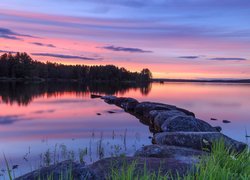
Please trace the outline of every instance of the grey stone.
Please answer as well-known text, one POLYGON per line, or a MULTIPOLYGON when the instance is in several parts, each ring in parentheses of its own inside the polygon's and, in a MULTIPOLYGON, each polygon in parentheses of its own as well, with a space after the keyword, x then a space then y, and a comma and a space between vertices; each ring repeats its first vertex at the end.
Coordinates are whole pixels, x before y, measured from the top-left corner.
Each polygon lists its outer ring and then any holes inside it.
POLYGON ((173 116, 168 118, 161 126, 161 130, 165 132, 175 132, 179 131, 190 132, 217 132, 217 130, 213 127, 204 121, 198 119, 192 116, 174 115, 173 116))
POLYGON ((158 133, 154 135, 153 141, 155 144, 177 146, 191 148, 201 150, 211 150, 212 146, 212 143, 222 140, 224 141, 225 145, 230 151, 241 152, 248 147, 245 143, 239 142, 228 137, 218 132, 161 132, 163 133, 158 133))

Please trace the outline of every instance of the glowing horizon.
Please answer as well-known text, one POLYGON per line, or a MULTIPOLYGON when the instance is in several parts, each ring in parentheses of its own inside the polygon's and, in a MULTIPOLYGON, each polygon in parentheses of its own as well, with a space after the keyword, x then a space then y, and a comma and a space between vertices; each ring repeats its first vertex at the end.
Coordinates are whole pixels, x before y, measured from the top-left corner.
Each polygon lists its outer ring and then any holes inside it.
POLYGON ((59 3, 55 1, 48 1, 15 0, 11 3, 6 0, 1 0, 0 5, 0 55, 5 51, 24 52, 29 53, 33 59, 41 61, 48 61, 66 64, 102 65, 113 64, 120 67, 124 67, 131 71, 139 71, 144 68, 149 68, 153 73, 154 78, 179 78, 188 79, 211 78, 250 78, 250 26, 248 22, 250 15, 249 11, 250 3, 243 0, 230 0, 218 2, 214 0, 196 1, 187 0, 183 1, 151 1, 133 0, 120 1, 108 0, 103 4, 96 1, 75 1, 63 0, 59 3))

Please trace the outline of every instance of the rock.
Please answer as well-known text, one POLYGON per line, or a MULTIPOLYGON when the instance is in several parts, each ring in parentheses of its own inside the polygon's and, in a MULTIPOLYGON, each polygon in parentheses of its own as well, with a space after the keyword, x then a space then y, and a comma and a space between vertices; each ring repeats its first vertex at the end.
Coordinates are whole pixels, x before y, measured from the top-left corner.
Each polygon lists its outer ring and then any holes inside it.
POLYGON ((91 93, 91 97, 92 99, 97 98, 101 98, 103 96, 92 94, 91 93))
POLYGON ((242 152, 245 148, 246 150, 247 146, 245 143, 239 142, 228 137, 218 132, 161 132, 163 133, 158 133, 154 135, 153 141, 155 144, 164 145, 177 146, 191 148, 201 150, 211 150, 212 143, 217 141, 224 140, 225 146, 231 151, 242 152))
POLYGON ((210 118, 210 120, 214 121, 218 120, 215 118, 210 118))
POLYGON ((189 148, 180 147, 176 146, 158 145, 147 145, 149 146, 145 146, 136 151, 134 155, 136 157, 148 157, 167 158, 173 158, 181 160, 185 160, 185 161, 193 163, 197 163, 198 162, 201 155, 205 155, 209 154, 203 151, 202 151, 189 148))
POLYGON ((213 127, 204 121, 198 119, 192 116, 189 116, 178 115, 170 117, 169 118, 165 120, 163 124, 161 126, 161 130, 165 132, 175 132, 179 131, 188 132, 217 132, 217 130, 213 127))
POLYGON ((232 122, 228 120, 224 120, 221 122, 226 123, 230 123, 232 122))
POLYGON ((146 165, 147 172, 158 174, 159 170, 162 175, 172 172, 175 176, 177 171, 180 176, 184 175, 188 172, 193 169, 194 163, 185 159, 167 158, 153 158, 137 157, 116 157, 114 158, 106 158, 98 161, 90 165, 86 166, 68 161, 63 162, 61 163, 37 170, 17 178, 15 180, 27 180, 48 179, 49 176, 54 180, 66 180, 70 179, 79 180, 102 180, 109 179, 113 168, 119 170, 125 165, 129 165, 135 162, 135 171, 139 176, 142 175, 146 165), (72 177, 69 176, 71 172, 72 177))
MULTIPOLYGON (((44 167, 27 174, 20 177, 16 178, 16 180, 31 180, 44 179, 48 179, 48 177, 52 176, 52 178, 50 179, 59 180, 61 176, 62 178, 63 176, 63 180, 71 179, 69 177, 71 173, 74 179, 78 180, 79 174, 80 174, 77 169, 81 166, 82 167, 85 165, 83 164, 78 164, 69 160, 58 163, 59 164, 53 165, 52 165, 48 167, 44 167)), ((85 175, 87 176, 88 173, 86 171, 85 175)))
POLYGON ((102 96, 101 99, 103 99, 106 103, 110 104, 114 104, 114 103, 117 98, 116 96, 102 96))
MULTIPOLYGON (((152 116, 156 116, 160 113, 170 111, 176 111, 181 114, 185 114, 190 111, 185 111, 182 109, 175 106, 164 104, 152 102, 141 102, 143 103, 138 103, 134 109, 134 111, 132 114, 136 116, 141 122, 147 125, 152 125, 152 116)), ((192 114, 191 112, 187 114, 192 114)))
POLYGON ((215 126, 214 128, 219 132, 223 131, 221 130, 223 129, 219 126, 215 126))
POLYGON ((130 112, 134 112, 135 108, 139 103, 136 99, 130 98, 126 98, 121 104, 121 106, 125 111, 130 112))
POLYGON ((87 167, 93 171, 91 172, 95 175, 94 179, 102 180, 104 179, 108 179, 109 176, 110 178, 111 169, 122 169, 123 166, 127 164, 131 164, 134 162, 136 162, 135 172, 139 173, 139 174, 143 175, 143 171, 146 164, 147 172, 151 172, 157 174, 158 174, 159 170, 162 175, 164 175, 171 172, 175 175, 178 170, 179 175, 182 176, 192 169, 194 165, 193 162, 188 161, 184 159, 166 158, 157 158, 149 157, 151 158, 139 157, 117 157, 115 158, 106 158, 98 161, 87 167), (158 168, 160 167, 161 169, 158 168))
POLYGON ((102 114, 100 113, 96 113, 96 115, 100 116, 102 114))
POLYGON ((113 111, 106 111, 111 114, 116 113, 113 111))
POLYGON ((166 111, 162 110, 158 111, 160 110, 154 110, 152 111, 154 112, 150 111, 151 119, 152 119, 151 121, 154 128, 157 132, 159 132, 163 131, 161 127, 162 127, 162 124, 170 118, 174 116, 181 115, 185 115, 184 113, 176 110, 170 110, 166 111), (154 113, 157 112, 157 114, 154 113))

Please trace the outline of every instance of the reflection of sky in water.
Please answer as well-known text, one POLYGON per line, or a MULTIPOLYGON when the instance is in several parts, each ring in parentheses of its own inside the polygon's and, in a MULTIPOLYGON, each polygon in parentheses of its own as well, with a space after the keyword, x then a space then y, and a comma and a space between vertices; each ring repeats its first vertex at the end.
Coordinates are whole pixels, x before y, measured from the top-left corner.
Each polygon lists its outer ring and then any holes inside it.
MULTIPOLYGON (((70 152, 72 149, 76 154, 77 160, 79 148, 89 147, 91 143, 93 153, 91 158, 88 154, 85 159, 88 162, 94 161, 98 158, 97 152, 97 144, 100 140, 101 132, 103 135, 103 140, 102 144, 105 149, 105 155, 109 157, 114 150, 120 149, 118 153, 125 153, 132 155, 134 151, 144 144, 150 144, 150 134, 148 128, 142 124, 134 117, 124 112, 116 106, 111 106, 98 99, 90 99, 89 93, 74 93, 66 91, 48 95, 42 94, 33 99, 30 103, 25 106, 20 106, 16 103, 10 104, 0 102, 0 150, 5 153, 10 160, 12 164, 19 164, 21 173, 39 167, 39 154, 45 152, 48 148, 54 151, 55 147, 65 144, 70 152), (30 151, 27 163, 23 158, 25 154, 30 151), (124 145, 124 136, 126 129, 126 152, 124 145), (113 111, 117 113, 111 114, 106 111, 113 111), (91 137, 94 131, 95 137, 91 137), (98 117, 97 113, 102 113, 98 117), (113 140, 113 130, 115 135, 113 140)), ((238 140, 245 142, 245 129, 250 134, 250 85, 224 84, 194 83, 170 83, 160 84, 154 83, 149 94, 145 95, 141 95, 142 90, 134 88, 120 94, 119 92, 115 95, 122 96, 133 97, 141 101, 153 101, 171 104, 193 111, 197 117, 205 120, 215 126, 221 126, 225 134, 238 140), (225 118, 233 123, 227 124, 221 123, 225 118), (211 121, 210 118, 217 118, 217 121, 211 121)))

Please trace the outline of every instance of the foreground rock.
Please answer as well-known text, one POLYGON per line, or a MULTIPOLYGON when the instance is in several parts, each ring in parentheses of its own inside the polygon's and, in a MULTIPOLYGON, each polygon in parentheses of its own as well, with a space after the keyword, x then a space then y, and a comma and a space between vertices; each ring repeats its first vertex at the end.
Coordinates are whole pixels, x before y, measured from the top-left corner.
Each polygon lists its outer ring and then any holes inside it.
POLYGON ((135 163, 135 172, 142 175, 143 175, 145 164, 147 168, 147 172, 158 173, 160 169, 161 176, 171 172, 174 176, 178 170, 179 175, 183 175, 192 170, 193 166, 193 162, 190 162, 184 159, 177 159, 173 157, 165 158, 156 158, 150 157, 152 158, 136 157, 118 157, 114 158, 106 158, 98 161, 90 165, 86 166, 82 164, 78 164, 68 161, 63 162, 57 165, 50 166, 36 171, 34 171, 21 177, 17 178, 17 180, 35 180, 39 179, 43 180, 47 179, 60 180, 66 180, 70 179, 69 176, 75 180, 101 180, 110 179, 112 170, 121 170, 125 166, 130 164, 135 163))
POLYGON ((200 156, 204 155, 208 155, 208 153, 200 150, 196 150, 191 148, 187 148, 175 146, 159 145, 147 145, 149 146, 145 146, 135 152, 134 156, 137 157, 147 157, 166 158, 174 158, 181 161, 185 161, 185 162, 194 164, 198 162, 199 162, 200 156))
POLYGON ((211 150, 212 146, 212 143, 218 141, 223 140, 227 149, 230 149, 231 151, 240 152, 247 148, 247 144, 239 142, 228 137, 218 132, 162 132, 164 133, 159 133, 154 135, 153 140, 154 143, 160 145, 167 145, 184 147, 191 148, 199 150, 211 150))

